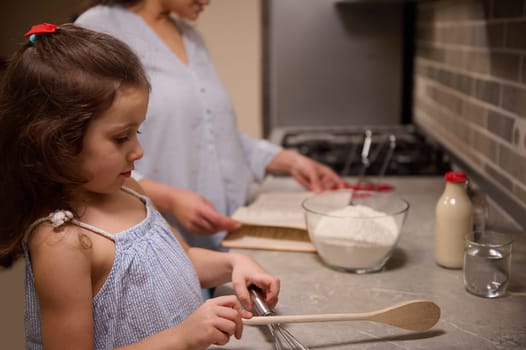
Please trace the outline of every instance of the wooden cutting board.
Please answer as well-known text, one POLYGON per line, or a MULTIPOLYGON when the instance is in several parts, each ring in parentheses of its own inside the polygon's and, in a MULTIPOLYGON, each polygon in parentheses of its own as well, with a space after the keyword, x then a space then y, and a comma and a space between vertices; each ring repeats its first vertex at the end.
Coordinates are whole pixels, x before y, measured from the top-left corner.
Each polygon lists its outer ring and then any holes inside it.
POLYGON ((306 230, 293 228, 250 225, 243 225, 240 229, 230 232, 223 241, 221 245, 226 248, 256 249, 267 250, 291 251, 298 252, 315 252, 316 250, 310 239, 306 230))

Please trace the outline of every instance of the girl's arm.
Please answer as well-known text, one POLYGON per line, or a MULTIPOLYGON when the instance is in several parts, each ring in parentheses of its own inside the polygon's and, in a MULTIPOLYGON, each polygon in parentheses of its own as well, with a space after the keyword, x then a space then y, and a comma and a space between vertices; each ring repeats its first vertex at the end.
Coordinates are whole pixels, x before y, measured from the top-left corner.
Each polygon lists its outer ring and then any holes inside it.
POLYGON ((200 248, 190 247, 187 252, 197 272, 200 282, 203 287, 212 287, 231 282, 238 297, 245 309, 252 310, 252 305, 250 295, 248 291, 248 286, 252 284, 256 285, 264 292, 266 301, 272 309, 276 305, 280 287, 280 283, 279 279, 269 274, 258 264, 252 259, 246 255, 232 252, 219 252, 200 248))
POLYGON ((41 225, 33 232, 29 244, 36 289, 40 305, 42 329, 42 340, 46 349, 94 349, 93 334, 91 263, 91 250, 83 245, 82 237, 77 228, 69 225, 56 231, 52 228, 51 224, 46 223, 41 225))

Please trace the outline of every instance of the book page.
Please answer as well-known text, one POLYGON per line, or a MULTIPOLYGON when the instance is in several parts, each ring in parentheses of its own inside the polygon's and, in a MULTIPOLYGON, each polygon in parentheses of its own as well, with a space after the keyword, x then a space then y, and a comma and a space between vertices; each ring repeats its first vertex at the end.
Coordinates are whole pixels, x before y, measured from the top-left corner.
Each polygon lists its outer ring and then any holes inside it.
POLYGON ((314 192, 273 192, 263 193, 252 203, 248 206, 240 207, 231 217, 245 224, 261 226, 284 227, 306 230, 304 211, 301 204, 307 198, 314 195, 314 192))
POLYGON ((301 204, 307 198, 315 194, 311 192, 303 191, 299 192, 266 192, 259 195, 256 200, 249 205, 240 208, 231 216, 243 224, 241 228, 231 232, 226 236, 221 245, 226 248, 259 249, 304 252, 315 252, 315 249, 309 238, 305 223, 304 212, 301 204))

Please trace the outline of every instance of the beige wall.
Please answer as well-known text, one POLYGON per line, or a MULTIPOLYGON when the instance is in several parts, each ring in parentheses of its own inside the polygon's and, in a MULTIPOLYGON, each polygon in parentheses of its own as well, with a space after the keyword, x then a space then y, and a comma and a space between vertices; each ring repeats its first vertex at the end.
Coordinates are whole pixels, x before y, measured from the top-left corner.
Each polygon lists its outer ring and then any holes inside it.
POLYGON ((253 137, 261 137, 262 133, 261 113, 262 109, 261 102, 261 17, 260 0, 220 0, 211 2, 209 8, 199 17, 198 26, 206 41, 213 61, 224 84, 232 99, 237 116, 239 129, 253 137))

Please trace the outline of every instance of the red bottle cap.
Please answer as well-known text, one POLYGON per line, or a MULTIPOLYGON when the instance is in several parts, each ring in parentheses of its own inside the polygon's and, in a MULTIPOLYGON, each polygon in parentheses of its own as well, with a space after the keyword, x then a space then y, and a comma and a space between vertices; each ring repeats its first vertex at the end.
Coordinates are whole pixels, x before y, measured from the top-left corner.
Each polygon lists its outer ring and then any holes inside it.
POLYGON ((445 180, 448 182, 458 183, 462 183, 466 181, 467 180, 467 176, 465 172, 459 171, 450 171, 445 174, 445 180))

